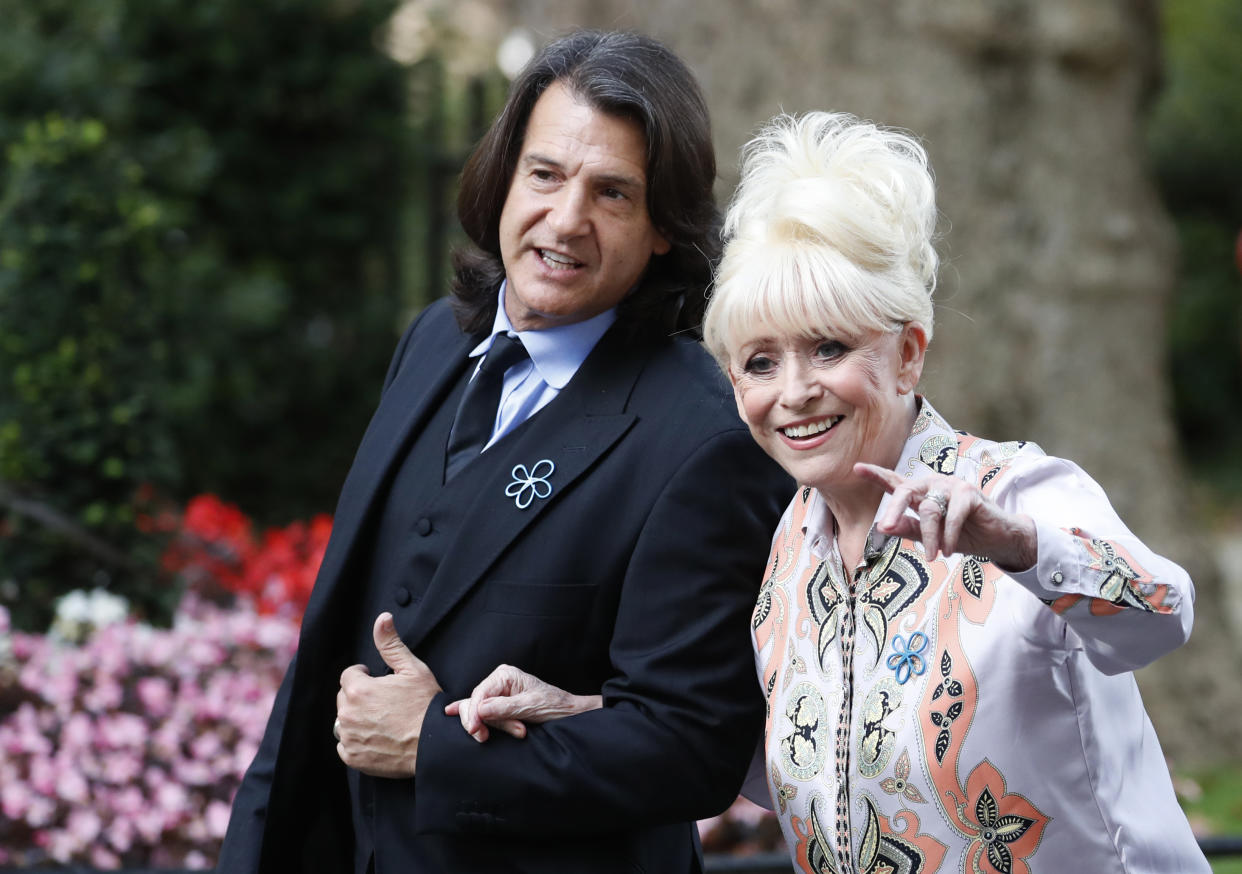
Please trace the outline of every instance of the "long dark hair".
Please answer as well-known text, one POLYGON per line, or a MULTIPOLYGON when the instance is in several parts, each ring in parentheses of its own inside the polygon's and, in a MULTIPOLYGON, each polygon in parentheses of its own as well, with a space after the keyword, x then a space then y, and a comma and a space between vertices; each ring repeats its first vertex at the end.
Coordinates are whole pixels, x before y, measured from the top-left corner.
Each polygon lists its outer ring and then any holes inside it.
POLYGON ((687 66, 662 43, 634 33, 583 31, 557 39, 537 54, 513 83, 505 106, 477 146, 463 169, 458 199, 458 219, 475 246, 454 252, 454 290, 456 315, 463 330, 472 333, 489 328, 495 316, 498 287, 505 274, 500 254, 499 223, 533 106, 549 85, 558 81, 577 97, 603 113, 637 122, 645 132, 647 147, 647 209, 654 225, 672 246, 666 255, 653 255, 639 288, 618 306, 618 316, 639 327, 665 333, 687 329, 697 335, 711 273, 720 253, 720 215, 713 195, 716 167, 707 108, 695 78, 687 66))

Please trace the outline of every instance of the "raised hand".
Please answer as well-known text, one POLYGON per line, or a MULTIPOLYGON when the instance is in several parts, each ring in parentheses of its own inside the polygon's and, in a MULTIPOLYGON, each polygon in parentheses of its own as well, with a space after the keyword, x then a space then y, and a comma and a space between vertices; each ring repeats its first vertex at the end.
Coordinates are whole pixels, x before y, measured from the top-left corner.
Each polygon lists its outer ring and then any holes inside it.
POLYGON ((333 730, 338 740, 337 754, 346 765, 369 775, 380 777, 409 777, 415 774, 419 739, 424 715, 431 700, 441 689, 430 669, 407 648, 396 632, 391 614, 385 612, 378 616, 373 628, 373 638, 378 651, 393 673, 380 677, 372 677, 364 665, 353 665, 342 672, 337 699, 337 717, 333 730))
POLYGON ((891 470, 873 464, 860 463, 853 465, 855 473, 882 486, 893 497, 876 525, 881 533, 920 541, 929 560, 959 552, 985 556, 1004 571, 1019 571, 1031 568, 1037 560, 1037 535, 1034 521, 1026 514, 1012 514, 1003 510, 972 483, 950 476, 934 474, 913 478, 903 477, 891 470))
POLYGON ((576 696, 509 665, 500 665, 475 687, 470 698, 453 701, 445 707, 445 714, 458 716, 464 729, 481 744, 490 737, 489 727, 498 729, 518 739, 526 737, 526 723, 542 723, 602 707, 602 696, 576 696))

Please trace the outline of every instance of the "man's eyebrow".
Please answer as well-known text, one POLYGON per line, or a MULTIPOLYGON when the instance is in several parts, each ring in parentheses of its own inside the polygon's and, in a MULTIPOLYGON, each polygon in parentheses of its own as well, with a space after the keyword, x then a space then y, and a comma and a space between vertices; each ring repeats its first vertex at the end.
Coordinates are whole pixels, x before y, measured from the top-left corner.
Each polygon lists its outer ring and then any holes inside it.
MULTIPOLYGON (((646 184, 642 177, 626 174, 601 174, 590 177, 596 183, 626 189, 640 191, 645 190, 646 184)), ((564 163, 549 156, 535 152, 530 152, 522 155, 519 161, 520 166, 544 165, 558 169, 564 169, 564 163)))
POLYGON ((520 159, 520 164, 524 166, 535 164, 540 164, 552 166, 558 168, 563 167, 562 163, 548 156, 533 152, 523 154, 520 159))

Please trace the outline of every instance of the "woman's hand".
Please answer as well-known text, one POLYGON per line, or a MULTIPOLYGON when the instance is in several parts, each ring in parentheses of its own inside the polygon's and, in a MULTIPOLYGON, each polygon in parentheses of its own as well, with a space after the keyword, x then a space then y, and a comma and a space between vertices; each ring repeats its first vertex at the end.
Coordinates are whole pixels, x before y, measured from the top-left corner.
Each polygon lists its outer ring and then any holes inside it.
POLYGON ((458 715, 464 729, 481 744, 489 738, 489 725, 521 740, 526 734, 526 723, 542 723, 602 707, 602 696, 575 696, 515 667, 501 664, 473 689, 471 697, 452 702, 445 707, 445 715, 458 715))
POLYGON ((974 484, 949 476, 932 474, 916 478, 905 478, 891 470, 871 464, 859 463, 854 466, 855 473, 882 486, 893 497, 877 525, 881 533, 921 541, 929 561, 941 553, 949 555, 959 552, 986 556, 1001 569, 1012 572, 1030 569, 1037 561, 1037 534, 1034 521, 1026 514, 1011 514, 1001 509, 974 484), (918 518, 906 514, 906 509, 912 510, 918 518))

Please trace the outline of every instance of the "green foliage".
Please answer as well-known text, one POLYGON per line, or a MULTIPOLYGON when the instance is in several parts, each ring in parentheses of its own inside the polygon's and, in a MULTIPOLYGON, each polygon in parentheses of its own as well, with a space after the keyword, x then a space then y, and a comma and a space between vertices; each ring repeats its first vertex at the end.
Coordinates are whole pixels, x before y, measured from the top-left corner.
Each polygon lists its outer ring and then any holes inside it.
MULTIPOLYGON (((1236 836, 1242 833, 1242 770, 1237 763, 1227 763, 1208 771, 1175 776, 1175 785, 1178 789, 1179 799, 1196 832, 1207 835, 1236 836)), ((1242 874, 1242 856, 1214 858, 1210 860, 1213 874, 1242 874)))
POLYGON ((1176 212, 1207 207, 1227 218, 1242 219, 1242 92, 1237 86, 1242 72, 1242 6, 1234 0, 1168 0, 1164 4, 1165 85, 1153 112, 1149 141, 1163 193, 1176 212))
MULTIPOLYGON (((143 483, 181 501, 197 492, 216 491, 265 521, 330 510, 377 392, 399 325, 398 238, 406 152, 404 73, 375 49, 375 37, 397 0, 90 0, 0 0, 0 261, 0 487, 69 520, 82 531, 148 567, 159 547, 134 529, 134 495, 143 483)), ((50 597, 65 590, 106 581, 109 563, 25 513, 14 512, 0 503, 0 597, 23 625, 45 620, 50 597)), ((158 618, 175 598, 155 574, 126 572, 129 596, 158 618)))
POLYGON ((1237 88, 1242 71, 1242 6, 1234 0, 1170 0, 1165 5, 1165 87, 1155 107, 1148 137, 1158 183, 1177 224, 1182 253, 1179 280, 1170 313, 1170 348, 1176 417, 1193 466, 1217 484, 1242 478, 1242 340, 1242 281, 1233 248, 1242 228, 1242 89, 1237 88))

